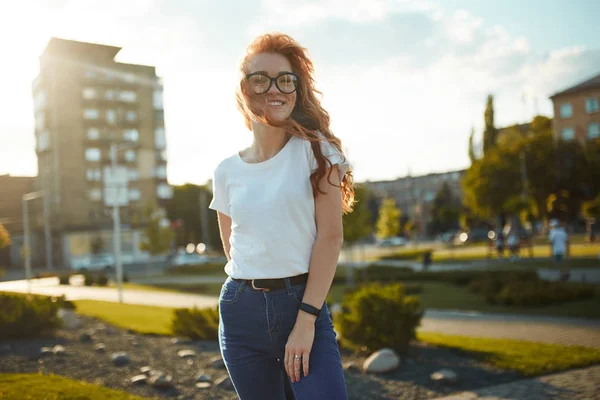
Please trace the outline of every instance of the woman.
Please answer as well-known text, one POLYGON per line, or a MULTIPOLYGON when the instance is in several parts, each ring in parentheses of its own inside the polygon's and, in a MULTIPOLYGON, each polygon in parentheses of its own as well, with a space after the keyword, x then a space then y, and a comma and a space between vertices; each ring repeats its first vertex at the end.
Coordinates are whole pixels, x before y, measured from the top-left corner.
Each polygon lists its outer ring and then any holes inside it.
POLYGON ((228 261, 224 270, 229 276, 223 286, 219 301, 220 318, 219 337, 221 352, 237 394, 242 400, 295 398, 299 400, 346 399, 347 395, 339 350, 329 311, 325 302, 335 271, 342 244, 342 213, 351 211, 354 201, 353 182, 349 164, 342 153, 340 141, 329 130, 329 114, 322 108, 314 86, 313 65, 304 48, 286 34, 274 33, 258 37, 249 45, 240 65, 240 83, 236 93, 238 107, 255 139, 250 147, 222 161, 214 171, 212 209, 217 210, 221 236, 228 261))

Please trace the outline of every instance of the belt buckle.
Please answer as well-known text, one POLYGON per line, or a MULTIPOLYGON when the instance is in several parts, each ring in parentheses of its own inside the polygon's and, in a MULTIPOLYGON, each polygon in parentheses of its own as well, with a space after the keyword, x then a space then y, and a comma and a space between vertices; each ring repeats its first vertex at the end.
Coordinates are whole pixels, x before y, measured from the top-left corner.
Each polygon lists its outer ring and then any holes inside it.
POLYGON ((264 288, 256 287, 254 281, 256 280, 252 279, 251 281, 252 287, 253 289, 257 290, 266 291, 264 292, 268 292, 272 289, 266 288, 264 288))

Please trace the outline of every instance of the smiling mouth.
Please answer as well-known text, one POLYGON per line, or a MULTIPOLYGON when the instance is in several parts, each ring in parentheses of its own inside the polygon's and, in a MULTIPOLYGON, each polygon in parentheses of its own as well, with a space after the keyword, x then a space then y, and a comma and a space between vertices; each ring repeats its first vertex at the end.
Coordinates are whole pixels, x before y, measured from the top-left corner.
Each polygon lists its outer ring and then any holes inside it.
POLYGON ((285 105, 285 102, 279 101, 269 101, 268 104, 270 106, 281 106, 285 105))

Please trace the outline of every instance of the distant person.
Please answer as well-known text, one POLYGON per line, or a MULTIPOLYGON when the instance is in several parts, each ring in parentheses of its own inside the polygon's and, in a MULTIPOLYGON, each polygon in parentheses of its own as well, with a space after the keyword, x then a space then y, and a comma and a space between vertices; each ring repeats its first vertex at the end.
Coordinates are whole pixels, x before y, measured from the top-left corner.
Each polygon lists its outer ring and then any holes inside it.
MULTIPOLYGON (((549 234, 549 241, 551 245, 552 250, 552 254, 556 262, 561 263, 567 250, 568 242, 568 235, 565 229, 561 223, 557 220, 552 220, 550 223, 551 230, 549 234)), ((561 268, 561 280, 568 280, 569 276, 569 271, 565 268, 561 268)))
POLYGON ((329 115, 322 107, 314 81, 314 66, 305 49, 291 37, 278 33, 260 35, 250 43, 240 64, 236 93, 238 107, 253 138, 252 146, 223 160, 214 171, 212 209, 217 211, 221 237, 228 261, 224 269, 228 276, 222 287, 219 299, 219 344, 224 361, 238 396, 242 399, 347 399, 347 392, 339 348, 326 302, 343 242, 342 213, 351 211, 354 201, 353 181, 349 163, 343 155, 341 141, 331 132, 329 115))
POLYGON ((520 241, 520 239, 516 229, 511 229, 511 230, 508 235, 507 239, 507 243, 510 253, 510 260, 514 261, 519 259, 520 241))
POLYGON ((503 259, 504 254, 505 242, 504 234, 502 230, 499 230, 496 237, 495 244, 497 255, 499 259, 503 259))

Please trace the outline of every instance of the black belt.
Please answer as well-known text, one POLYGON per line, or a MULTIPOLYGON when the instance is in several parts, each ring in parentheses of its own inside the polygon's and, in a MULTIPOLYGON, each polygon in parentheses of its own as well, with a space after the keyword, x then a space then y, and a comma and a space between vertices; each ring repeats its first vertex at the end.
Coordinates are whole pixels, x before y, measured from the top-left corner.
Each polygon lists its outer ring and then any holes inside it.
POLYGON ((291 285, 297 285, 302 284, 307 282, 308 278, 308 273, 303 274, 286 278, 268 279, 240 279, 232 278, 235 282, 240 282, 244 281, 253 288, 257 290, 262 290, 266 291, 282 289, 286 289, 285 279, 289 279, 291 285))

